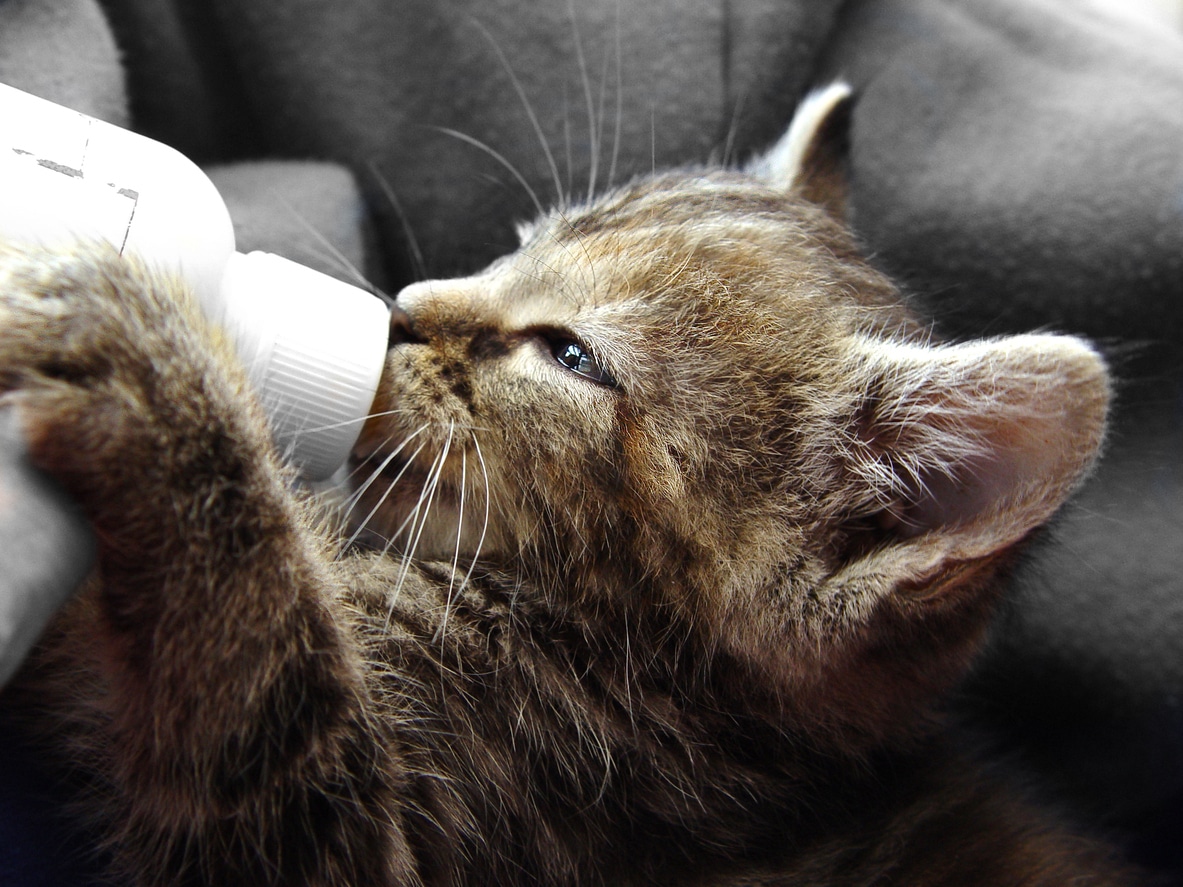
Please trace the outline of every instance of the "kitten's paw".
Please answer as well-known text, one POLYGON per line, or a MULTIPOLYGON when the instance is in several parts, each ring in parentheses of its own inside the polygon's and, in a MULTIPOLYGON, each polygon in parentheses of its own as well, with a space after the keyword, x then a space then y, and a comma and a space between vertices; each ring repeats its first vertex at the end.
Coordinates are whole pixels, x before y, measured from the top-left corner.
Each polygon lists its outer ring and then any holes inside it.
POLYGON ((142 376, 148 371, 144 364, 168 326, 167 315, 176 312, 131 263, 119 258, 111 246, 95 243, 81 243, 70 251, 0 247, 0 389, 8 391, 58 382, 82 388, 99 387, 121 373, 142 376))
POLYGON ((111 246, 81 243, 68 251, 0 247, 0 397, 17 405, 33 462, 62 482, 94 520, 155 496, 167 502, 169 488, 191 463, 215 460, 226 441, 252 436, 243 430, 240 390, 243 384, 226 367, 225 346, 212 339, 191 297, 182 287, 116 255, 111 246))

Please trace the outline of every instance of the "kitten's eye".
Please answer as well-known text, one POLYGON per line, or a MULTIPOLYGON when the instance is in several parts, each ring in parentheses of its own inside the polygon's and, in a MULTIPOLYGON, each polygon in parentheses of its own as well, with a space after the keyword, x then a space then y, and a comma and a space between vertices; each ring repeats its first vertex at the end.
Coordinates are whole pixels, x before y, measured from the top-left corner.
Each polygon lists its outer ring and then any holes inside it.
POLYGON ((568 339, 556 339, 552 344, 553 352, 556 359, 560 364, 575 373, 594 382, 609 386, 615 386, 616 382, 611 376, 599 363, 587 348, 578 342, 568 339))

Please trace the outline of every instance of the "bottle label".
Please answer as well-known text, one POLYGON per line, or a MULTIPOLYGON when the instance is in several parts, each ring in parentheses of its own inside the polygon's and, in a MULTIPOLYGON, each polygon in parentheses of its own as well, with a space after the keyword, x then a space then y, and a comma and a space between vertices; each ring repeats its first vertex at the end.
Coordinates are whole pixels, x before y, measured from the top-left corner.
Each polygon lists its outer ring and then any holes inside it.
POLYGON ((93 129, 104 125, 84 115, 69 111, 2 85, 9 110, 0 138, 0 180, 5 182, 5 203, 10 207, 20 207, 20 213, 9 212, 6 218, 0 217, 0 234, 9 240, 30 241, 52 246, 82 237, 106 239, 122 252, 139 198, 136 190, 106 176, 100 153, 92 150, 93 129))

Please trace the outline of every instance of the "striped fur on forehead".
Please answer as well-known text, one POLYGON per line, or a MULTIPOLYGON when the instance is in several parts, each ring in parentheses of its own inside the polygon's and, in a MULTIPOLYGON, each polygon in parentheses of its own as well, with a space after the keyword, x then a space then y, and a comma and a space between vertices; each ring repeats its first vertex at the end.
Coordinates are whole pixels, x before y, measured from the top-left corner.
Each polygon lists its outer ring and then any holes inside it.
POLYGON ((661 174, 636 181, 604 196, 591 204, 554 213, 551 217, 548 234, 559 240, 583 238, 607 231, 665 235, 686 228, 702 231, 735 231, 735 226, 757 229, 770 222, 787 226, 787 230, 804 232, 799 215, 803 207, 809 216, 812 210, 786 192, 739 173, 714 168, 661 174))
POLYGON ((825 291, 837 310, 843 305, 875 306, 881 316, 866 319, 881 328, 905 329, 911 321, 900 307, 896 288, 863 259, 849 231, 820 208, 779 187, 737 172, 705 169, 667 173, 644 179, 619 189, 588 205, 555 212, 532 226, 527 251, 547 248, 563 257, 559 264, 603 264, 628 281, 628 292, 649 297, 669 292, 671 282, 711 277, 732 294, 780 306, 790 316, 799 309, 792 300, 803 293, 825 291))
MULTIPOLYGON (((824 211, 767 182, 734 171, 706 170, 667 173, 635 182, 584 206, 557 211, 534 225, 520 254, 527 263, 519 285, 534 290, 542 279, 567 302, 579 302, 573 327, 609 369, 630 402, 620 418, 639 464, 665 448, 661 437, 680 432, 681 470, 702 474, 693 453, 711 453, 713 488, 746 476, 770 492, 786 483, 798 458, 815 465, 816 457, 803 451, 835 446, 835 440, 804 441, 803 426, 830 427, 857 381, 837 387, 850 335, 871 330, 912 331, 894 287, 858 255, 850 235, 824 211), (651 441, 650 457, 637 456, 642 439, 651 441), (734 473, 726 470, 730 453, 735 455, 734 473)), ((816 482, 831 482, 825 471, 816 482)))

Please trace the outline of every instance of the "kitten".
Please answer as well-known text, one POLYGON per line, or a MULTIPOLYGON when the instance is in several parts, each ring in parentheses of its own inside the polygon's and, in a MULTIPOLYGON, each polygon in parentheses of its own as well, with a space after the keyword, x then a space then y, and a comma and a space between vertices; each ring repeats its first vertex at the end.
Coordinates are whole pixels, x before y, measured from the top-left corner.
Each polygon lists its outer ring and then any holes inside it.
POLYGON ((836 86, 811 98, 780 144, 746 171, 700 170, 658 174, 529 225, 520 250, 470 279, 414 284, 398 296, 381 393, 357 447, 352 531, 335 532, 315 502, 293 492, 230 350, 175 285, 101 249, 4 254, 0 354, 7 398, 18 401, 35 459, 77 497, 97 530, 100 563, 87 588, 61 615, 14 695, 73 769, 121 884, 592 884, 827 885, 1130 884, 1103 848, 1065 833, 1000 773, 973 760, 939 712, 939 699, 961 676, 984 635, 1007 563, 1087 473, 1102 440, 1109 389, 1104 364, 1084 342, 1045 334, 949 346, 931 342, 835 218, 843 206, 840 148, 850 95, 836 86))

